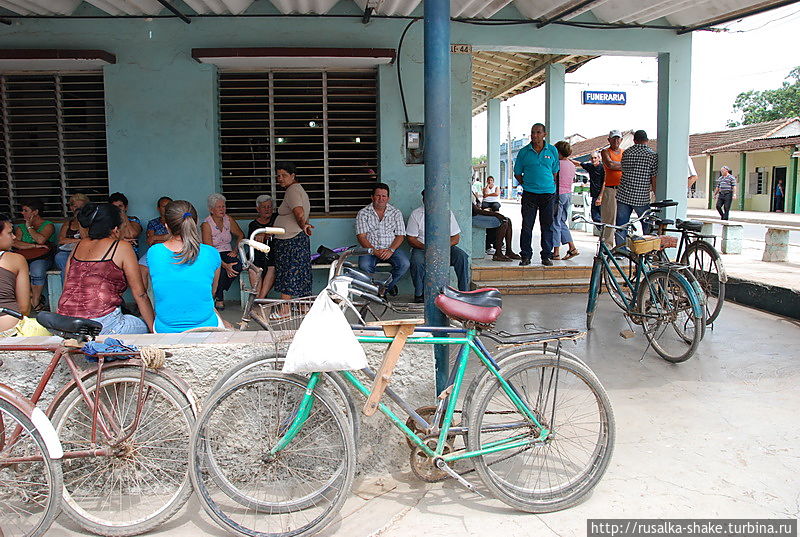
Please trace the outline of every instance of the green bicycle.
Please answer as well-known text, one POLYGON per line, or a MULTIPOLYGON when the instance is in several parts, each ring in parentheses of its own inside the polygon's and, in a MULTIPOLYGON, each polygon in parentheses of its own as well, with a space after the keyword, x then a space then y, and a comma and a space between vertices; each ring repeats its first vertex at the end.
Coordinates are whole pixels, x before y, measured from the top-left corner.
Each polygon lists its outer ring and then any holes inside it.
POLYGON ((675 363, 686 361, 693 355, 705 333, 706 318, 705 297, 702 289, 694 278, 690 281, 685 272, 686 266, 674 263, 651 264, 649 254, 660 247, 657 238, 650 240, 629 239, 625 257, 621 256, 622 263, 615 258, 619 253, 608 248, 602 238, 602 230, 607 227, 632 233, 635 223, 647 219, 654 209, 648 209, 640 216, 624 226, 590 222, 578 214, 575 218, 602 228, 592 269, 587 306, 586 326, 590 331, 597 304, 597 299, 603 284, 614 302, 622 309, 631 323, 641 325, 648 342, 659 355, 666 360, 675 363))
MULTIPOLYGON (((377 325, 353 325, 360 343, 385 343, 390 346, 378 371, 367 368, 360 372, 314 373, 307 377, 248 367, 247 374, 232 373, 208 399, 193 434, 190 449, 193 482, 206 512, 222 527, 240 536, 308 536, 326 527, 342 507, 352 483, 356 462, 356 440, 353 430, 352 404, 342 406, 341 399, 353 400, 351 392, 340 390, 340 382, 325 381, 334 375, 368 400, 364 412, 379 411, 408 438, 412 471, 424 481, 437 481, 450 477, 476 493, 476 486, 454 470, 453 463, 470 458, 480 479, 495 497, 519 510, 538 513, 564 509, 580 502, 602 478, 611 458, 616 433, 610 400, 596 376, 580 359, 562 349, 562 343, 582 337, 583 333, 569 330, 510 334, 491 329, 501 312, 502 298, 494 288, 462 293, 446 287, 436 300, 437 307, 463 326, 425 327, 417 320, 384 321, 377 325), (402 345, 440 345, 460 346, 449 380, 435 408, 427 407, 415 410, 387 385, 402 345), (465 373, 474 354, 484 367, 464 389, 465 373), (481 334, 511 348, 493 357, 482 341, 481 334), (384 394, 409 417, 406 421, 380 399, 384 394), (460 420, 453 419, 461 401, 460 420)), ((308 311, 287 301, 283 311, 308 311)), ((364 249, 354 249, 341 255, 358 255, 364 249)))

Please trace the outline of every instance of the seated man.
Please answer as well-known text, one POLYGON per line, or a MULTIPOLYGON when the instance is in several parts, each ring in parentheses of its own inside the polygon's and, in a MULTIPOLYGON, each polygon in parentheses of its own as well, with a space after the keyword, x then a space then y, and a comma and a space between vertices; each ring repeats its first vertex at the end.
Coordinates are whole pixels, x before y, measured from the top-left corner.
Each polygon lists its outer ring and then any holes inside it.
MULTIPOLYGON (((414 302, 419 303, 424 302, 425 252, 425 213, 424 204, 414 210, 410 215, 406 229, 406 235, 409 243, 412 248, 411 255, 411 265, 410 270, 415 290, 414 302)), ((458 289, 462 291, 469 291, 469 257, 464 251, 456 246, 460 240, 460 228, 451 210, 450 215, 450 266, 454 267, 458 282, 458 289)), ((423 201, 425 195, 423 190, 423 201)))
POLYGON ((505 262, 520 259, 519 255, 513 252, 511 244, 512 236, 512 224, 510 220, 499 212, 481 208, 477 203, 473 202, 472 207, 472 223, 473 227, 482 228, 486 229, 486 240, 487 250, 490 246, 495 251, 492 260, 505 262), (502 254, 504 241, 505 245, 506 254, 502 254))
POLYGON ((362 271, 373 274, 379 260, 390 263, 392 267, 391 274, 391 279, 387 284, 388 294, 397 295, 397 283, 409 269, 409 260, 406 253, 397 249, 402 245, 406 233, 402 213, 396 208, 389 204, 390 194, 389 186, 383 183, 378 183, 373 187, 372 203, 363 208, 358 212, 356 220, 356 238, 362 247, 373 249, 373 254, 359 257, 359 266, 362 271))

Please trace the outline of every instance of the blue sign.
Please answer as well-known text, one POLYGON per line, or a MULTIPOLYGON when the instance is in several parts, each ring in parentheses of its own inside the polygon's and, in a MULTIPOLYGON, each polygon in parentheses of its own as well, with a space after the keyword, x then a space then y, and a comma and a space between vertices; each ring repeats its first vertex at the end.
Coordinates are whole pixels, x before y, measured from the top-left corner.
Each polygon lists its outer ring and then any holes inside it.
POLYGON ((622 105, 626 105, 626 92, 622 91, 592 91, 583 91, 582 94, 583 104, 601 104, 622 105))

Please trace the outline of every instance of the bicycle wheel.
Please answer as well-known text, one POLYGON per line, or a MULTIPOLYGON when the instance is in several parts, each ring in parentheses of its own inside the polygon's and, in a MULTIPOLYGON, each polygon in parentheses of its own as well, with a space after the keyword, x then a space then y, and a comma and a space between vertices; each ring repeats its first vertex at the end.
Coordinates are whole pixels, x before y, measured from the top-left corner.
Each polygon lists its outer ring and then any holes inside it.
MULTIPOLYGON (((138 427, 128 439, 121 442, 107 438, 97 429, 97 446, 91 445, 92 413, 77 388, 70 391, 55 409, 53 420, 65 451, 104 449, 110 454, 64 459, 64 512, 82 527, 96 534, 111 536, 128 536, 143 533, 168 520, 183 506, 191 494, 189 474, 188 444, 195 418, 188 397, 163 375, 146 370, 144 380, 144 402, 138 427)), ((132 366, 105 370, 100 386, 99 401, 117 431, 130 429, 134 424, 138 399, 141 368, 132 366)), ((97 377, 93 376, 84 381, 83 385, 93 401, 96 394, 97 377)))
POLYGON ((55 460, 50 458, 43 438, 30 419, 19 409, 8 401, 0 398, 0 535, 7 537, 38 537, 46 532, 59 512, 61 501, 61 491, 63 486, 61 460, 55 460), (24 457, 37 459, 29 462, 10 462, 10 459, 24 457), (20 436, 11 444, 10 441, 17 428, 21 428, 20 436))
POLYGON ((603 271, 603 267, 601 261, 597 258, 595 258, 593 263, 591 277, 589 286, 587 306, 586 326, 587 330, 591 330, 592 321, 596 307, 598 294, 602 285, 603 271))
POLYGON ((192 481, 207 514, 225 529, 239 535, 256 536, 309 535, 325 527, 341 508, 351 487, 355 469, 355 444, 344 415, 326 390, 315 387, 313 407, 307 421, 288 447, 271 457, 270 450, 286 431, 295 416, 306 390, 307 380, 298 376, 263 372, 231 381, 209 399, 191 440, 192 481))
MULTIPOLYGON (((357 447, 360 436, 360 410, 356 408, 355 401, 346 382, 338 372, 326 372, 321 376, 319 385, 333 395, 340 408, 345 412, 356 442, 357 447)), ((270 356, 253 356, 229 368, 216 382, 208 394, 214 394, 233 379, 248 374, 252 374, 258 371, 281 372, 285 358, 285 354, 278 354, 270 356)))
MULTIPOLYGON (((503 376, 516 390, 519 396, 551 432, 546 442, 522 448, 513 448, 474 458, 476 470, 484 483, 497 498, 518 510, 539 513, 561 510, 576 504, 597 484, 608 467, 614 447, 615 427, 613 412, 607 394, 594 374, 582 364, 566 357, 541 356, 534 352, 523 351, 503 361, 503 376)), ((536 438, 540 433, 515 407, 496 379, 490 378, 482 384, 470 409, 467 443, 469 451, 479 450, 486 445, 510 439, 536 438)))
POLYGON ((633 289, 625 280, 623 274, 633 284, 636 280, 638 269, 637 256, 631 252, 625 247, 617 247, 612 252, 619 266, 619 269, 609 258, 610 272, 602 269, 603 281, 604 285, 609 295, 612 299, 623 311, 627 311, 633 303, 634 294, 633 289), (610 279, 616 280, 616 287, 610 279))
POLYGON ((688 245, 681 259, 682 264, 688 265, 700 285, 706 296, 707 323, 713 323, 720 313, 725 300, 725 283, 727 279, 723 264, 720 255, 712 245, 703 240, 696 240, 688 245))
POLYGON ((669 270, 657 269, 647 274, 640 285, 637 300, 638 311, 645 335, 656 352, 665 360, 675 363, 683 362, 693 355, 704 333, 704 312, 697 316, 691 300, 696 297, 692 287, 683 276, 669 270))

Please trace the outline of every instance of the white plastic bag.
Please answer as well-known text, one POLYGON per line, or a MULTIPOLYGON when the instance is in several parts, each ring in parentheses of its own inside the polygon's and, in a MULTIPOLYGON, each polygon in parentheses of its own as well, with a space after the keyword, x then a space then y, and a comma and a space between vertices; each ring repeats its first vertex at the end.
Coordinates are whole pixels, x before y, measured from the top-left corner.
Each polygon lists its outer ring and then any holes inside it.
POLYGON ((311 308, 304 318, 289 347, 282 371, 288 373, 351 370, 360 370, 368 365, 365 353, 352 330, 343 312, 331 299, 324 289, 315 300, 311 308))

